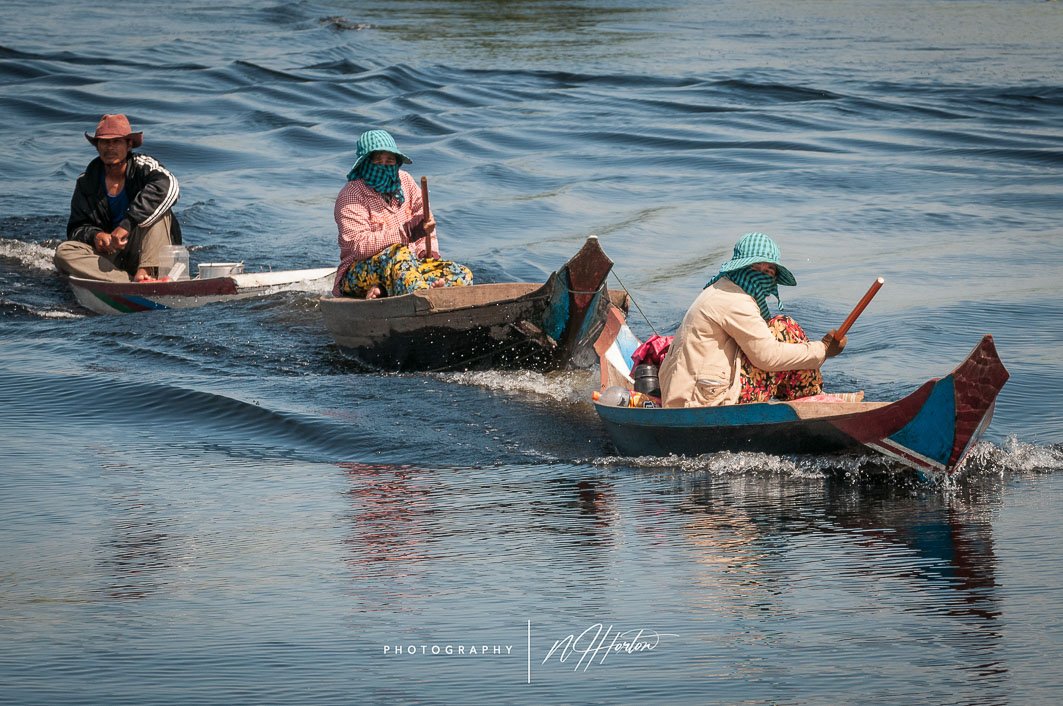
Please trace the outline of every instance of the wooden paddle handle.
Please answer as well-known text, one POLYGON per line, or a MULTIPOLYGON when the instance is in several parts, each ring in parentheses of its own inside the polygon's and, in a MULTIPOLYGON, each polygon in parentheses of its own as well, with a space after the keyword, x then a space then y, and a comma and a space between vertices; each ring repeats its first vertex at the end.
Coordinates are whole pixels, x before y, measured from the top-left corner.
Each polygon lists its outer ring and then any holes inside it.
POLYGON ((835 332, 834 339, 839 340, 845 336, 847 332, 877 293, 884 283, 884 278, 878 277, 876 280, 850 313, 843 323, 835 332))
MULTIPOLYGON (((423 222, 427 222, 430 216, 429 196, 428 189, 427 177, 422 176, 421 181, 423 212, 423 222)), ((430 259, 432 246, 431 235, 426 232, 425 241, 425 248, 426 250, 425 257, 430 259)))

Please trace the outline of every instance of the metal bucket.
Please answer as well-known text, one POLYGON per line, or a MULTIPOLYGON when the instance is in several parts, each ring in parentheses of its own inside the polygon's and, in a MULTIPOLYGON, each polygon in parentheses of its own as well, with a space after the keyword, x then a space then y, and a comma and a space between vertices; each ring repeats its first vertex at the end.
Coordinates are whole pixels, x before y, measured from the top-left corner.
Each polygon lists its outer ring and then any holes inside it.
POLYGON ((207 279, 225 277, 232 275, 243 273, 243 262, 238 263, 200 263, 198 266, 198 272, 201 279, 207 279))

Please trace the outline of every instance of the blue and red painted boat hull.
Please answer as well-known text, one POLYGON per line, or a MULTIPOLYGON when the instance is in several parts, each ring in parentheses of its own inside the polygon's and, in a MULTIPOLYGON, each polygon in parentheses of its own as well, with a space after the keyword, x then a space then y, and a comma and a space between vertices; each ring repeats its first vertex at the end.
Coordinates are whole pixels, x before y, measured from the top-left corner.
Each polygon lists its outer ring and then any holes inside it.
POLYGON ((618 451, 624 455, 695 455, 724 451, 752 451, 776 454, 822 454, 863 449, 878 452, 909 466, 932 473, 952 473, 991 420, 996 397, 1009 376, 997 354, 992 337, 987 334, 953 373, 925 384, 899 401, 877 405, 865 403, 866 409, 835 415, 803 416, 802 402, 779 402, 713 407, 668 409, 595 406, 618 451))

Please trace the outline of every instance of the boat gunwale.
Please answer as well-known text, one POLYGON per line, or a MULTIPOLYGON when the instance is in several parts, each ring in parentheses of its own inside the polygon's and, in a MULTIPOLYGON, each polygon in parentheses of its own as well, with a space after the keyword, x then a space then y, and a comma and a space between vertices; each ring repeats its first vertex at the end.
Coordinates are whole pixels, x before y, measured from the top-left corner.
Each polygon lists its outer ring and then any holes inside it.
POLYGON ((228 295, 252 292, 256 290, 325 279, 334 275, 335 268, 308 268, 297 270, 279 270, 267 272, 247 272, 203 279, 193 278, 168 281, 116 282, 79 277, 74 275, 64 275, 69 286, 91 293, 97 292, 110 295, 177 297, 197 297, 207 295, 228 295), (273 279, 285 273, 298 274, 302 276, 274 281, 256 282, 256 278, 263 276, 273 279))
MULTIPOLYGON (((903 402, 911 396, 920 392, 921 387, 909 395, 893 401, 833 402, 792 400, 722 405, 710 407, 615 407, 592 401, 597 409, 623 410, 612 416, 624 417, 622 421, 613 418, 608 421, 624 426, 682 428, 725 428, 750 427, 848 419, 886 408, 903 402), (768 409, 777 410, 788 408, 794 412, 794 417, 770 416, 720 423, 708 423, 700 419, 691 419, 688 424, 673 418, 718 416, 732 418, 737 415, 753 416, 768 409)), ((933 384, 936 379, 923 384, 933 384)))
MULTIPOLYGON (((414 308, 412 312, 396 313, 395 317, 418 317, 437 314, 447 314, 493 306, 502 306, 508 304, 530 302, 550 297, 548 289, 552 282, 548 279, 546 283, 488 283, 458 287, 421 290, 401 295, 371 299, 338 296, 325 296, 318 298, 324 312, 326 308, 340 307, 349 308, 353 305, 364 305, 367 312, 372 305, 379 309, 382 305, 399 306, 396 302, 405 303, 418 300, 428 305, 421 308, 414 308), (463 294, 471 293, 474 288, 514 287, 527 286, 527 291, 522 294, 468 304, 464 303, 456 306, 436 306, 432 299, 433 294, 453 296, 459 291, 463 294)), ((344 311, 344 316, 349 320, 358 319, 349 311, 344 311)), ((367 313, 366 318, 380 318, 375 315, 367 313)), ((481 294, 482 290, 474 293, 481 294)))

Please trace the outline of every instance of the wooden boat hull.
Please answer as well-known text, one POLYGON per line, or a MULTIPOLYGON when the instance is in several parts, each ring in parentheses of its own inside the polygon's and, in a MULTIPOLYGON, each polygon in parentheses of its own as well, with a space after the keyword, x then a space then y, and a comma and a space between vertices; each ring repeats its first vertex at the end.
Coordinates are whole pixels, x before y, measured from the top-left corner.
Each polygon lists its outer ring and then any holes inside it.
MULTIPOLYGON (((595 408, 621 455, 695 455, 724 451, 750 451, 774 454, 825 454, 855 450, 874 451, 928 473, 952 473, 991 420, 996 398, 1009 376, 997 354, 992 337, 987 334, 955 370, 943 378, 928 381, 911 394, 895 402, 778 402, 695 408, 649 408, 611 407, 595 403, 595 408)), ((603 372, 603 384, 621 381, 624 371, 603 372)), ((603 369, 615 366, 615 349, 610 361, 601 346, 603 369)))
POLYGON ((616 304, 626 309, 626 296, 610 292, 604 283, 612 265, 593 236, 570 261, 541 284, 490 284, 422 290, 406 295, 369 300, 342 297, 324 297, 320 306, 327 327, 342 352, 367 369, 393 371, 441 371, 497 369, 526 369, 544 371, 570 367, 588 367, 596 361, 593 345, 603 327, 607 311, 616 304))
POLYGON ((336 268, 309 269, 256 273, 245 273, 213 278, 180 280, 165 282, 115 283, 72 277, 67 278, 72 291, 80 305, 98 314, 131 313, 145 311, 196 307, 215 302, 264 296, 286 291, 304 291, 318 293, 331 290, 336 268))

